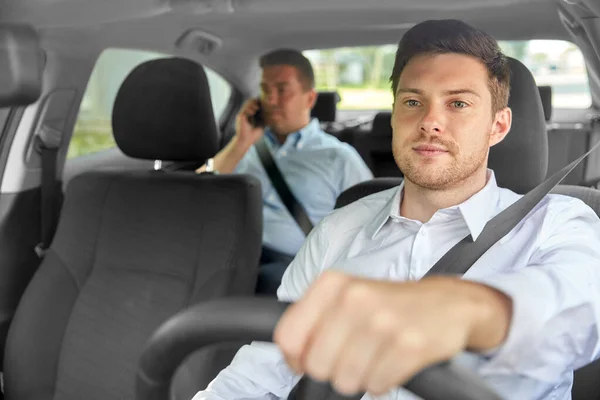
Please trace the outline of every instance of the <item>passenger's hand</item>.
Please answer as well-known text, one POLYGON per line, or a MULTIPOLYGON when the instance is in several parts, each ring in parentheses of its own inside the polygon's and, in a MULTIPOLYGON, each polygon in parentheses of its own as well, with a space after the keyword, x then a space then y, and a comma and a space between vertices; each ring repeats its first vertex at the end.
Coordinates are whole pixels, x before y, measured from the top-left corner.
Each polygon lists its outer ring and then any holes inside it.
POLYGON ((264 134, 264 127, 254 127, 248 120, 248 118, 255 114, 259 108, 259 104, 257 99, 251 99, 246 101, 238 114, 236 118, 236 131, 235 140, 237 141, 237 145, 243 148, 247 149, 259 140, 264 134))
POLYGON ((318 381, 330 381, 335 389, 342 394, 353 395, 361 391, 381 395, 405 383, 418 372, 429 366, 449 359, 467 348, 476 349, 493 348, 503 341, 510 322, 510 302, 506 296, 488 287, 455 278, 439 277, 404 283, 359 279, 337 272, 325 272, 300 301, 290 306, 280 321, 274 334, 274 341, 279 346, 291 368, 299 374, 307 374, 318 381))

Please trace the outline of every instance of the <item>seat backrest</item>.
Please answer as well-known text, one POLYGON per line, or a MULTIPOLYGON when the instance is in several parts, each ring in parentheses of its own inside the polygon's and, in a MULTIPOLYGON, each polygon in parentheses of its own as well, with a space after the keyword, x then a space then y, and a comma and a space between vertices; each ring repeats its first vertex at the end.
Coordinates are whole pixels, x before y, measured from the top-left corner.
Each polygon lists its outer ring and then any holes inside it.
POLYGON ((552 116, 552 86, 546 85, 541 85, 543 86, 538 86, 538 90, 540 95, 541 102, 543 107, 544 117, 546 121, 550 121, 552 116))
MULTIPOLYGON (((586 123, 553 123, 548 125, 549 156, 548 161, 548 175, 552 174, 579 157, 589 147, 590 143, 594 143, 593 138, 592 123, 590 121, 586 123)), ((586 170, 593 157, 591 156, 587 159, 582 161, 563 181, 564 184, 578 185, 586 179, 586 170)))
POLYGON ((362 198, 372 194, 399 186, 402 182, 403 178, 399 177, 379 177, 371 180, 359 183, 343 191, 338 197, 336 201, 335 208, 341 208, 362 198))
POLYGON ((337 105, 340 101, 340 97, 337 91, 325 91, 321 92, 318 92, 316 100, 314 105, 311 111, 311 117, 317 118, 321 123, 335 122, 337 115, 337 105))
MULTIPOLYGON (((509 104, 513 112, 513 123, 510 131, 503 142, 491 148, 489 166, 495 172, 499 185, 506 187, 518 193, 525 193, 542 182, 546 174, 548 153, 548 142, 545 125, 545 120, 539 93, 532 75, 523 64, 514 59, 509 59, 511 70, 511 90, 509 104), (521 173, 515 173, 521 169, 521 173)), ((572 396, 572 400, 600 400, 600 361, 596 361, 576 371, 572 396)), ((401 184, 402 178, 378 178, 358 184, 341 193, 336 202, 337 209, 368 195, 392 188, 401 184)), ((551 192, 578 198, 586 203, 600 216, 600 190, 568 185, 559 185, 551 192)))
POLYGON ((311 117, 319 119, 320 127, 326 132, 332 134, 338 132, 340 124, 336 122, 337 116, 337 105, 341 99, 337 91, 322 91, 317 93, 317 97, 314 105, 311 111, 311 117))
MULTIPOLYGON (((189 172, 97 172, 81 174, 69 183, 56 235, 46 256, 22 297, 9 333, 4 373, 6 398, 18 400, 133 399, 135 376, 139 356, 147 339, 164 320, 191 304, 226 295, 253 295, 255 286, 261 245, 262 207, 260 182, 247 175, 199 175, 189 172)), ((190 60, 171 58, 146 62, 134 69, 120 88, 113 112, 113 126, 117 145, 128 155, 139 158, 182 161, 205 160, 216 153, 218 140, 206 76, 203 68, 190 60)))
POLYGON ((581 200, 587 204, 591 208, 595 211, 598 216, 600 216, 600 190, 586 187, 570 185, 558 185, 553 189, 552 193, 565 195, 577 198, 581 200))
POLYGON ((395 162, 391 148, 392 139, 391 116, 391 112, 384 111, 376 114, 372 123, 372 127, 370 131, 355 131, 352 138, 352 144, 356 149, 373 173, 374 177, 399 177, 403 176, 395 162))
MULTIPOLYGON (((590 123, 551 123, 553 107, 552 102, 552 96, 553 92, 551 86, 546 85, 542 86, 538 86, 545 119, 548 123, 547 128, 549 153, 548 160, 548 175, 552 174, 571 162, 585 152, 592 139, 592 128, 590 123)), ((563 184, 570 184, 577 185, 583 182, 587 178, 585 177, 586 167, 592 157, 582 162, 563 180, 563 184)))

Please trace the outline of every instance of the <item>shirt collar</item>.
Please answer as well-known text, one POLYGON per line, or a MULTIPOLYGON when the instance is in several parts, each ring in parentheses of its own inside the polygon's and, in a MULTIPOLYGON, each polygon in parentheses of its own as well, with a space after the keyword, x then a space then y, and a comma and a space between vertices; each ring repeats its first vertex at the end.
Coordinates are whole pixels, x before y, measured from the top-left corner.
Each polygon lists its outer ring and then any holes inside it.
POLYGON ((404 186, 404 179, 401 184, 392 192, 392 195, 376 215, 371 222, 368 223, 365 228, 366 229, 367 237, 374 239, 381 229, 390 218, 400 218, 400 204, 404 186))
POLYGON ((265 130, 265 135, 269 140, 270 144, 276 148, 281 147, 292 147, 297 149, 302 147, 303 143, 311 137, 321 132, 320 125, 318 119, 312 118, 310 122, 302 128, 295 132, 288 135, 284 144, 282 145, 280 144, 275 135, 268 126, 265 130))
POLYGON ((500 190, 497 184, 493 171, 488 168, 487 175, 487 182, 484 188, 459 205, 457 205, 465 221, 473 239, 476 240, 483 230, 488 221, 496 214, 496 210, 500 194, 500 190))
MULTIPOLYGON (((496 207, 499 196, 499 190, 493 170, 487 169, 487 182, 484 188, 459 205, 453 206, 437 212, 458 209, 469 230, 473 240, 477 239, 486 224, 495 214, 496 207)), ((404 181, 395 191, 390 198, 380 210, 369 224, 365 227, 368 237, 374 239, 388 220, 392 218, 396 219, 401 218, 400 213, 400 207, 404 186, 404 181)))

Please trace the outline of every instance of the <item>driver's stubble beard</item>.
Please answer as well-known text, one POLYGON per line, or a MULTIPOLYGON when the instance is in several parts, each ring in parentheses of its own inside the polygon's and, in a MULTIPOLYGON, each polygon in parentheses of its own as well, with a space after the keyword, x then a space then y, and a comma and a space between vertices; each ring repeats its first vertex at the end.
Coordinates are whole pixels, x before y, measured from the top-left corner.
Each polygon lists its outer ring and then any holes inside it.
MULTIPOLYGON (((437 191, 455 187, 470 178, 486 164, 489 150, 488 141, 482 143, 482 147, 468 155, 462 155, 457 145, 454 141, 443 139, 438 136, 433 136, 422 133, 417 139, 411 142, 401 149, 399 145, 393 145, 392 147, 394 158, 405 179, 424 189, 437 191), (419 168, 414 162, 414 156, 412 147, 417 144, 427 144, 443 146, 448 152, 453 161, 449 164, 425 168, 419 168)), ((488 132, 488 138, 491 133, 491 126, 488 132)))

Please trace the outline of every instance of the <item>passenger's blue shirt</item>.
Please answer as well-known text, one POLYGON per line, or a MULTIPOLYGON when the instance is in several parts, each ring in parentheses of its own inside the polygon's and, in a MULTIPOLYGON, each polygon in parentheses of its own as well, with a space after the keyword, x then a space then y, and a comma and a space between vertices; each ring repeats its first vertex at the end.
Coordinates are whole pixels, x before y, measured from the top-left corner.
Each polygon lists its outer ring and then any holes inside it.
MULTIPOLYGON (((303 129, 288 136, 284 144, 280 144, 269 128, 265 130, 268 145, 275 161, 295 197, 305 209, 314 226, 333 210, 337 198, 342 191, 360 182, 374 178, 371 171, 354 148, 321 130, 318 119, 313 119, 303 129)), ((258 178, 262 184, 263 204, 263 245, 284 254, 295 255, 305 240, 305 235, 283 204, 272 185, 261 163, 254 145, 246 154, 234 172, 250 174, 258 178)))

